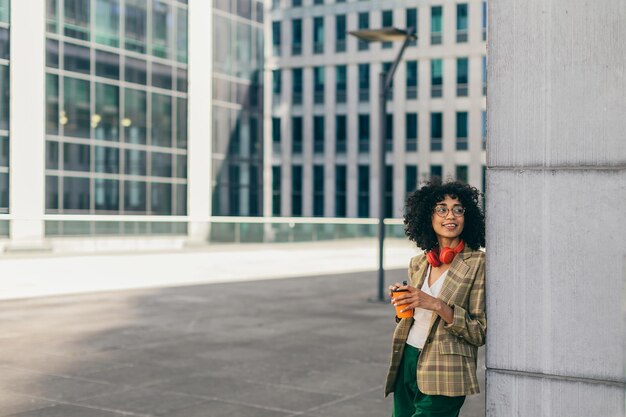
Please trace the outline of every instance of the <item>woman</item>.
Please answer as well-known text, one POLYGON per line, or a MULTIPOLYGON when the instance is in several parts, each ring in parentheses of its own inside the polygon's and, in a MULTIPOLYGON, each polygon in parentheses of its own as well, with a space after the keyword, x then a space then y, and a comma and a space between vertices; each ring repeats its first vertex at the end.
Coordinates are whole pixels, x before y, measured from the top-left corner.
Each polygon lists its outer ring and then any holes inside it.
POLYGON ((409 270, 409 285, 403 286, 397 282, 390 290, 405 289, 409 291, 392 299, 393 306, 404 306, 401 311, 414 310, 414 317, 401 319, 394 332, 392 358, 385 389, 385 396, 394 391, 393 417, 457 417, 467 395, 479 393, 479 388, 476 373, 477 348, 485 343, 486 324, 485 303, 485 255, 479 248, 485 246, 485 233, 484 216, 478 204, 480 194, 477 189, 457 182, 430 182, 408 197, 404 219, 406 236, 424 250, 424 254, 411 258, 409 270))

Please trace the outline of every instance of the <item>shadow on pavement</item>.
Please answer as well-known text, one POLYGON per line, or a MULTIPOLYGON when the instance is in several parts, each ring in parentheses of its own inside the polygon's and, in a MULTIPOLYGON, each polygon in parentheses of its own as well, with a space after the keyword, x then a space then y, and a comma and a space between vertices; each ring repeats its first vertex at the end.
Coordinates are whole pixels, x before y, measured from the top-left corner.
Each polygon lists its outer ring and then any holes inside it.
MULTIPOLYGON (((376 273, 369 272, 325 276, 146 290, 101 293, 0 302, 0 319, 4 326, 0 364, 0 416, 40 417, 159 416, 179 417, 354 416, 389 416, 392 398, 383 399, 382 389, 394 325, 392 306, 365 301, 376 293, 376 273)), ((468 398, 461 415, 467 417, 484 417, 484 394, 468 398)), ((387 272, 388 282, 404 279, 406 271, 387 272)), ((484 352, 481 348, 480 369, 484 368, 484 352)))

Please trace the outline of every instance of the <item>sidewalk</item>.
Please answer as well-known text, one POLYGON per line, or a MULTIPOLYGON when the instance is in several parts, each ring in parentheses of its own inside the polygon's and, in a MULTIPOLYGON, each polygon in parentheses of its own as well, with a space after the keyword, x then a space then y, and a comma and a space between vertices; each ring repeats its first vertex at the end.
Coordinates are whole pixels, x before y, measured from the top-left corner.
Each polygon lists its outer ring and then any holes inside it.
MULTIPOLYGON (((181 264, 181 259, 164 255, 148 255, 155 265, 140 263, 151 271, 177 260, 167 271, 179 269, 176 280, 170 280, 167 287, 124 290, 0 301, 0 320, 3 324, 0 364, 0 416, 39 417, 100 417, 123 416, 212 417, 295 417, 390 416, 391 398, 383 399, 382 390, 394 323, 391 305, 366 301, 375 294, 376 275, 373 271, 239 282, 177 286, 175 281, 188 283, 197 278, 184 275, 200 266, 192 262, 181 264)), ((106 270, 84 270, 75 261, 86 261, 84 256, 71 259, 48 257, 39 260, 64 260, 68 274, 88 280, 92 275, 105 278, 106 270)), ((467 398, 461 417, 484 417, 484 394, 467 398)), ((256 258, 247 251, 240 251, 238 269, 254 269, 263 262, 264 251, 256 258)), ((387 281, 403 280, 406 274, 405 267, 388 272, 387 281)), ((343 259, 352 248, 329 248, 337 260, 343 259)), ((295 251, 282 259, 288 264, 303 256, 295 251)), ((98 267, 103 268, 114 258, 102 256, 98 267)), ((484 368, 484 351, 480 349, 479 369, 484 368)), ((132 266, 137 255, 129 256, 125 263, 132 266)), ((30 274, 46 265, 32 266, 30 274)))

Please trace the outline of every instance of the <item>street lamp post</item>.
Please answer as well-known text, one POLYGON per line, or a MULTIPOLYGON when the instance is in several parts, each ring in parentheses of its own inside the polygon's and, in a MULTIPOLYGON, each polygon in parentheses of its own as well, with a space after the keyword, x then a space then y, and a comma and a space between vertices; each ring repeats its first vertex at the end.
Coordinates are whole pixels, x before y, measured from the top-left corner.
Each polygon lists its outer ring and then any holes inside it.
POLYGON ((379 259, 378 278, 378 301, 384 301, 384 249, 385 227, 384 221, 385 215, 385 181, 386 129, 386 105, 387 99, 395 72, 405 50, 409 43, 417 38, 415 34, 415 29, 412 27, 403 30, 395 28, 371 29, 366 29, 348 32, 352 35, 362 40, 369 42, 390 42, 404 40, 403 44, 397 55, 395 60, 390 68, 387 72, 381 71, 379 78, 379 143, 380 148, 378 161, 379 175, 378 250, 379 259))

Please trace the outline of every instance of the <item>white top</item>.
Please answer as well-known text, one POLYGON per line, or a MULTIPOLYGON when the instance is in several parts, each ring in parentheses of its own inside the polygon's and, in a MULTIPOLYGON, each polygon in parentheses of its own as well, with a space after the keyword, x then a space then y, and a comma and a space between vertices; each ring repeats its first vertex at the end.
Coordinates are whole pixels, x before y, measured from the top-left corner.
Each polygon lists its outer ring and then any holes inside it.
MULTIPOLYGON (((414 312, 414 322, 409 332, 406 343, 421 350, 426 342, 433 311, 420 308, 416 308, 414 312)), ((448 269, 443 273, 432 286, 432 287, 428 285, 431 271, 431 266, 429 265, 425 280, 422 286, 421 290, 426 293, 437 298, 447 275, 448 269)))

